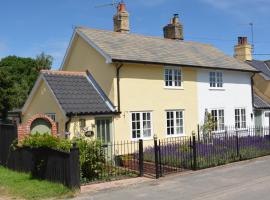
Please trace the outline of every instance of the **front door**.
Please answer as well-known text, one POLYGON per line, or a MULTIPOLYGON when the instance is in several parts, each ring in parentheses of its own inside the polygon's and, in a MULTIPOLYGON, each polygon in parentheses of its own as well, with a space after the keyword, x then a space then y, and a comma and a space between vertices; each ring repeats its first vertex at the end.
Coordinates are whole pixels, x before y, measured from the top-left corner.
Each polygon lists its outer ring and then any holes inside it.
POLYGON ((112 140, 112 118, 96 118, 96 124, 97 138, 105 143, 110 143, 112 140))
POLYGON ((270 121, 268 120, 270 120, 269 116, 270 117, 269 113, 270 115, 270 112, 269 111, 265 111, 264 114, 264 124, 263 125, 267 127, 269 126, 270 121))

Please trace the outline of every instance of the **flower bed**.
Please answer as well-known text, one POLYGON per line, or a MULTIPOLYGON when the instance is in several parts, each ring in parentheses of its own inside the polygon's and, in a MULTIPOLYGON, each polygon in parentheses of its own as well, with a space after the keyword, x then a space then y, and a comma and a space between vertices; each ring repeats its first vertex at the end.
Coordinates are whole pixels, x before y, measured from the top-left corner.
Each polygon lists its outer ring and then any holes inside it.
MULTIPOLYGON (((250 136, 242 137, 230 136, 232 137, 213 138, 212 140, 196 142, 196 168, 199 169, 211 167, 225 164, 241 160, 254 158, 270 154, 270 141, 269 137, 261 136, 250 136)), ((193 169, 194 152, 190 145, 188 141, 184 143, 172 143, 168 142, 162 142, 162 145, 160 145, 160 164, 165 165, 186 169, 193 169)), ((150 162, 155 162, 155 153, 153 147, 145 148, 144 155, 144 160, 150 162)))

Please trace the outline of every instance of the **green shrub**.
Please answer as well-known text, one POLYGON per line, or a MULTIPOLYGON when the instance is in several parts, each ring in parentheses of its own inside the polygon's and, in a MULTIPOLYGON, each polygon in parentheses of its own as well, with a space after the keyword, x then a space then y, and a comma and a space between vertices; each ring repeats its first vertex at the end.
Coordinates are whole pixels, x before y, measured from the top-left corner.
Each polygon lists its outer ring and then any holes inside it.
POLYGON ((21 145, 23 147, 37 148, 42 147, 46 147, 62 151, 69 152, 72 145, 71 141, 66 139, 62 139, 57 137, 55 137, 47 133, 45 134, 41 134, 37 133, 32 135, 31 135, 28 137, 26 137, 22 140, 21 145))
POLYGON ((80 160, 81 174, 81 178, 83 182, 87 181, 91 181, 99 179, 104 173, 106 170, 106 162, 105 153, 102 147, 102 142, 101 142, 97 140, 89 140, 79 139, 77 140, 76 140, 80 153, 80 160))

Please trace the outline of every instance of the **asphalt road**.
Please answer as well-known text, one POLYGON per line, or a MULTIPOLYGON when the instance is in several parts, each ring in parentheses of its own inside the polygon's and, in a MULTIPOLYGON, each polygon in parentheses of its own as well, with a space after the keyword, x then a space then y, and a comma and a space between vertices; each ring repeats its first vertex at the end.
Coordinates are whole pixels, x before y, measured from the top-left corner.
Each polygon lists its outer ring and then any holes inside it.
POLYGON ((270 200, 270 157, 266 157, 255 160, 236 163, 222 167, 215 168, 199 171, 190 174, 186 174, 178 175, 180 174, 171 175, 161 179, 137 185, 94 193, 89 194, 85 194, 77 198, 77 200, 134 200, 143 199, 166 200, 164 199, 179 200, 270 200))

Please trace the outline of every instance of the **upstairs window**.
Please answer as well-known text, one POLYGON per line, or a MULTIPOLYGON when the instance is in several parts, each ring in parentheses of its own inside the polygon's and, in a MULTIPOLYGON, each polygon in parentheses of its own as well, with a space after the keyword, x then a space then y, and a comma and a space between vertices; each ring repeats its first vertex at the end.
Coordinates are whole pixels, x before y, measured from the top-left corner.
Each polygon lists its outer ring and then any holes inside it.
POLYGON ((235 128, 242 129, 246 128, 246 110, 243 108, 238 108, 236 109, 235 110, 235 128))
POLYGON ((165 87, 180 88, 182 85, 182 76, 181 69, 178 67, 165 67, 164 69, 164 73, 165 87))
POLYGON ((223 86, 223 76, 222 72, 210 72, 209 74, 209 78, 210 88, 222 88, 223 86))

